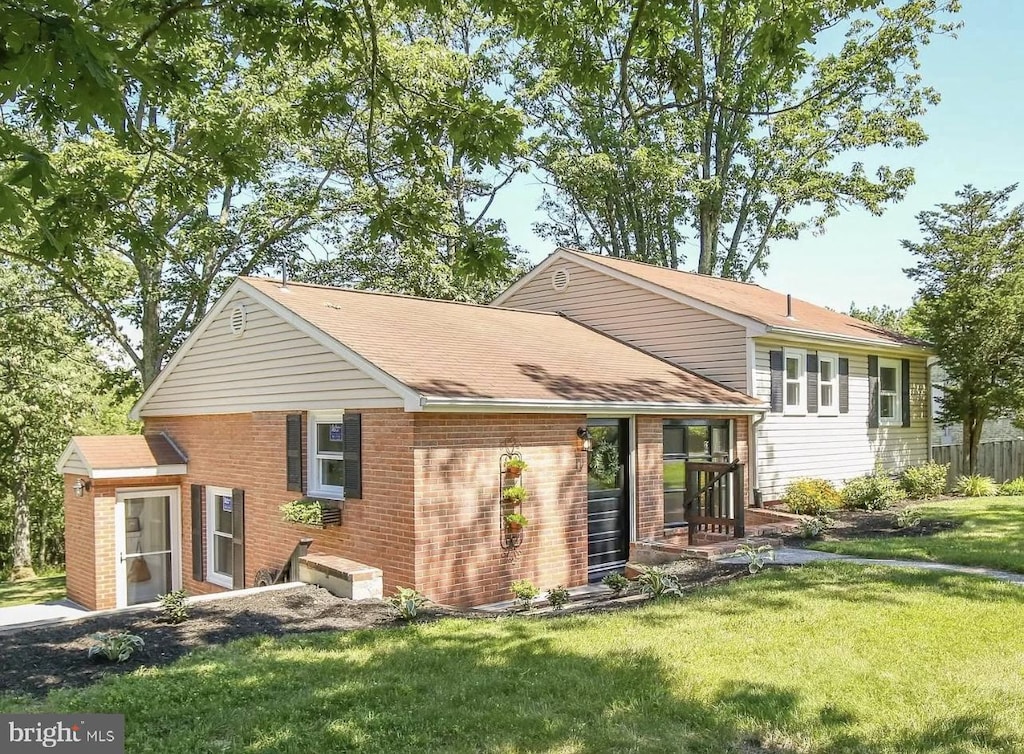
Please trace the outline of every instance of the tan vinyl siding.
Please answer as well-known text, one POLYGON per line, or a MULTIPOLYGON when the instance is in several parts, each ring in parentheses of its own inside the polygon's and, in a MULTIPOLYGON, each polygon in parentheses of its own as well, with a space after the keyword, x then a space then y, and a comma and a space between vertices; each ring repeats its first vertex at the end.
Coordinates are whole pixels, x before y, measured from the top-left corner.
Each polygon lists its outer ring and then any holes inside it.
MULTIPOLYGON (((790 481, 803 477, 826 478, 840 487, 845 480, 871 472, 878 460, 887 470, 896 470, 928 461, 928 409, 926 367, 923 357, 911 358, 910 386, 911 408, 911 427, 885 426, 873 429, 868 427, 869 398, 868 391, 868 352, 845 352, 839 349, 839 357, 849 358, 849 413, 836 416, 788 416, 768 412, 757 428, 758 483, 766 500, 779 499, 790 481)), ((756 347, 755 396, 770 401, 770 379, 769 350, 781 350, 783 345, 757 340, 756 347)), ((876 354, 884 358, 901 358, 900 354, 889 352, 876 354)), ((814 345, 800 346, 813 353, 814 345)))
POLYGON ((742 391, 747 391, 746 350, 746 333, 742 327, 691 307, 575 263, 559 261, 542 271, 505 301, 502 306, 524 309, 561 312, 607 334, 630 343, 683 367, 742 391), (569 284, 564 291, 556 291, 552 285, 552 274, 562 268, 569 273, 569 284))
POLYGON ((240 291, 223 309, 150 398, 141 412, 143 416, 158 416, 288 410, 324 410, 351 408, 391 408, 404 406, 401 398, 240 291), (233 335, 229 325, 232 312, 239 303, 246 309, 246 325, 242 336, 233 335))
POLYGON ((60 473, 65 474, 69 474, 85 476, 89 476, 89 471, 79 454, 76 452, 71 452, 66 462, 60 469, 60 473))

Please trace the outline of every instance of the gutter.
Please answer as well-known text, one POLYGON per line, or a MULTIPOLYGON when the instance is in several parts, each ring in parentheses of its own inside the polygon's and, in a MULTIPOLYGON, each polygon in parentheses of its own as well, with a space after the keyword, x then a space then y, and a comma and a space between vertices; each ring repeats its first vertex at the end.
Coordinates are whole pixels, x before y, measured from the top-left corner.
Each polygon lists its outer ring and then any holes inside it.
POLYGON ((666 414, 700 416, 714 415, 745 416, 763 414, 769 410, 769 406, 763 403, 748 405, 726 404, 694 404, 663 402, 545 400, 541 399, 505 399, 445 396, 420 397, 419 411, 484 411, 510 413, 517 412, 544 413, 578 413, 607 414, 616 413, 639 414, 666 414))

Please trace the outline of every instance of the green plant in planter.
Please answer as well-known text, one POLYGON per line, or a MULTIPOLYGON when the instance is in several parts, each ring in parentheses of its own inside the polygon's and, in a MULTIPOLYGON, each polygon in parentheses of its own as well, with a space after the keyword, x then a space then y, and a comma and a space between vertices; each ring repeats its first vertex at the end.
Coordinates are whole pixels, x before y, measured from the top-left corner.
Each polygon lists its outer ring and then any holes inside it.
POLYGON ((506 503, 515 504, 521 504, 527 499, 528 493, 526 489, 519 484, 502 489, 502 498, 506 503))
POLYGON ((523 459, 516 457, 512 457, 506 461, 504 471, 506 475, 512 478, 516 478, 521 475, 522 471, 526 469, 528 465, 523 459))
POLYGON ((561 610, 570 600, 570 594, 568 589, 561 585, 558 585, 548 591, 547 598, 548 603, 556 610, 561 610))
POLYGON ((529 610, 534 600, 539 594, 539 589, 533 583, 524 579, 513 582, 511 586, 511 591, 517 601, 524 610, 529 610))
POLYGON ((284 521, 318 527, 323 527, 323 511, 321 503, 313 500, 299 499, 285 504, 280 507, 284 521))
POLYGON ((505 521, 510 531, 517 532, 528 525, 528 519, 523 515, 519 513, 512 513, 505 516, 505 521))

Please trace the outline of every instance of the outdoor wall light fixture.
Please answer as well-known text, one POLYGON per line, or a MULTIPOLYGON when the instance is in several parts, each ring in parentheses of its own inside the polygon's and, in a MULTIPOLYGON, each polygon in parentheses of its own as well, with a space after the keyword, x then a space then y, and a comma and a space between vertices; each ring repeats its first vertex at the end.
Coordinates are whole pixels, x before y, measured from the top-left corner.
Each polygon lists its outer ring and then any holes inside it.
POLYGON ((579 427, 576 433, 578 440, 578 449, 582 452, 586 453, 592 451, 592 439, 590 431, 585 427, 579 427))
POLYGON ((73 486, 73 490, 76 497, 81 498, 85 492, 91 489, 91 481, 80 478, 73 486))

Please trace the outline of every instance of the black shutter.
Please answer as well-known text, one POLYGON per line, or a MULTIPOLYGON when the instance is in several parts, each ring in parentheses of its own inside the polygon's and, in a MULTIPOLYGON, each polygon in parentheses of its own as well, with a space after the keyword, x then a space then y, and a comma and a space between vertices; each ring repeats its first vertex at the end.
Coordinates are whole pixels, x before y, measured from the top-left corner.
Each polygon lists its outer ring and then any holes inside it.
POLYGON ((288 414, 286 418, 286 442, 287 464, 287 490, 292 491, 303 492, 302 427, 302 414, 288 414))
POLYGON ((844 414, 849 413, 849 358, 840 357, 838 360, 839 388, 838 404, 839 406, 839 413, 844 414))
POLYGON ((344 480, 344 490, 345 498, 362 498, 361 429, 361 414, 345 412, 343 419, 344 480))
POLYGON ((818 358, 816 353, 808 353, 806 360, 807 408, 808 413, 817 413, 819 405, 819 375, 818 358))
POLYGON ((902 371, 901 386, 902 393, 901 397, 902 419, 902 427, 911 427, 910 383, 910 363, 909 359, 901 359, 901 373, 902 371))
POLYGON ((770 359, 770 372, 771 376, 770 391, 770 411, 774 413, 783 413, 783 395, 784 377, 783 370, 784 368, 782 351, 770 351, 769 355, 770 359))
POLYGON ((202 508, 202 486, 197 484, 191 484, 191 533, 192 571, 193 579, 197 581, 203 581, 204 577, 202 508))
POLYGON ((878 377, 879 373, 878 356, 868 356, 868 366, 869 408, 868 424, 869 428, 875 428, 879 427, 879 382, 878 377))
POLYGON ((245 490, 234 488, 232 492, 232 585, 233 589, 241 589, 245 587, 245 535, 244 531, 245 523, 245 490))

